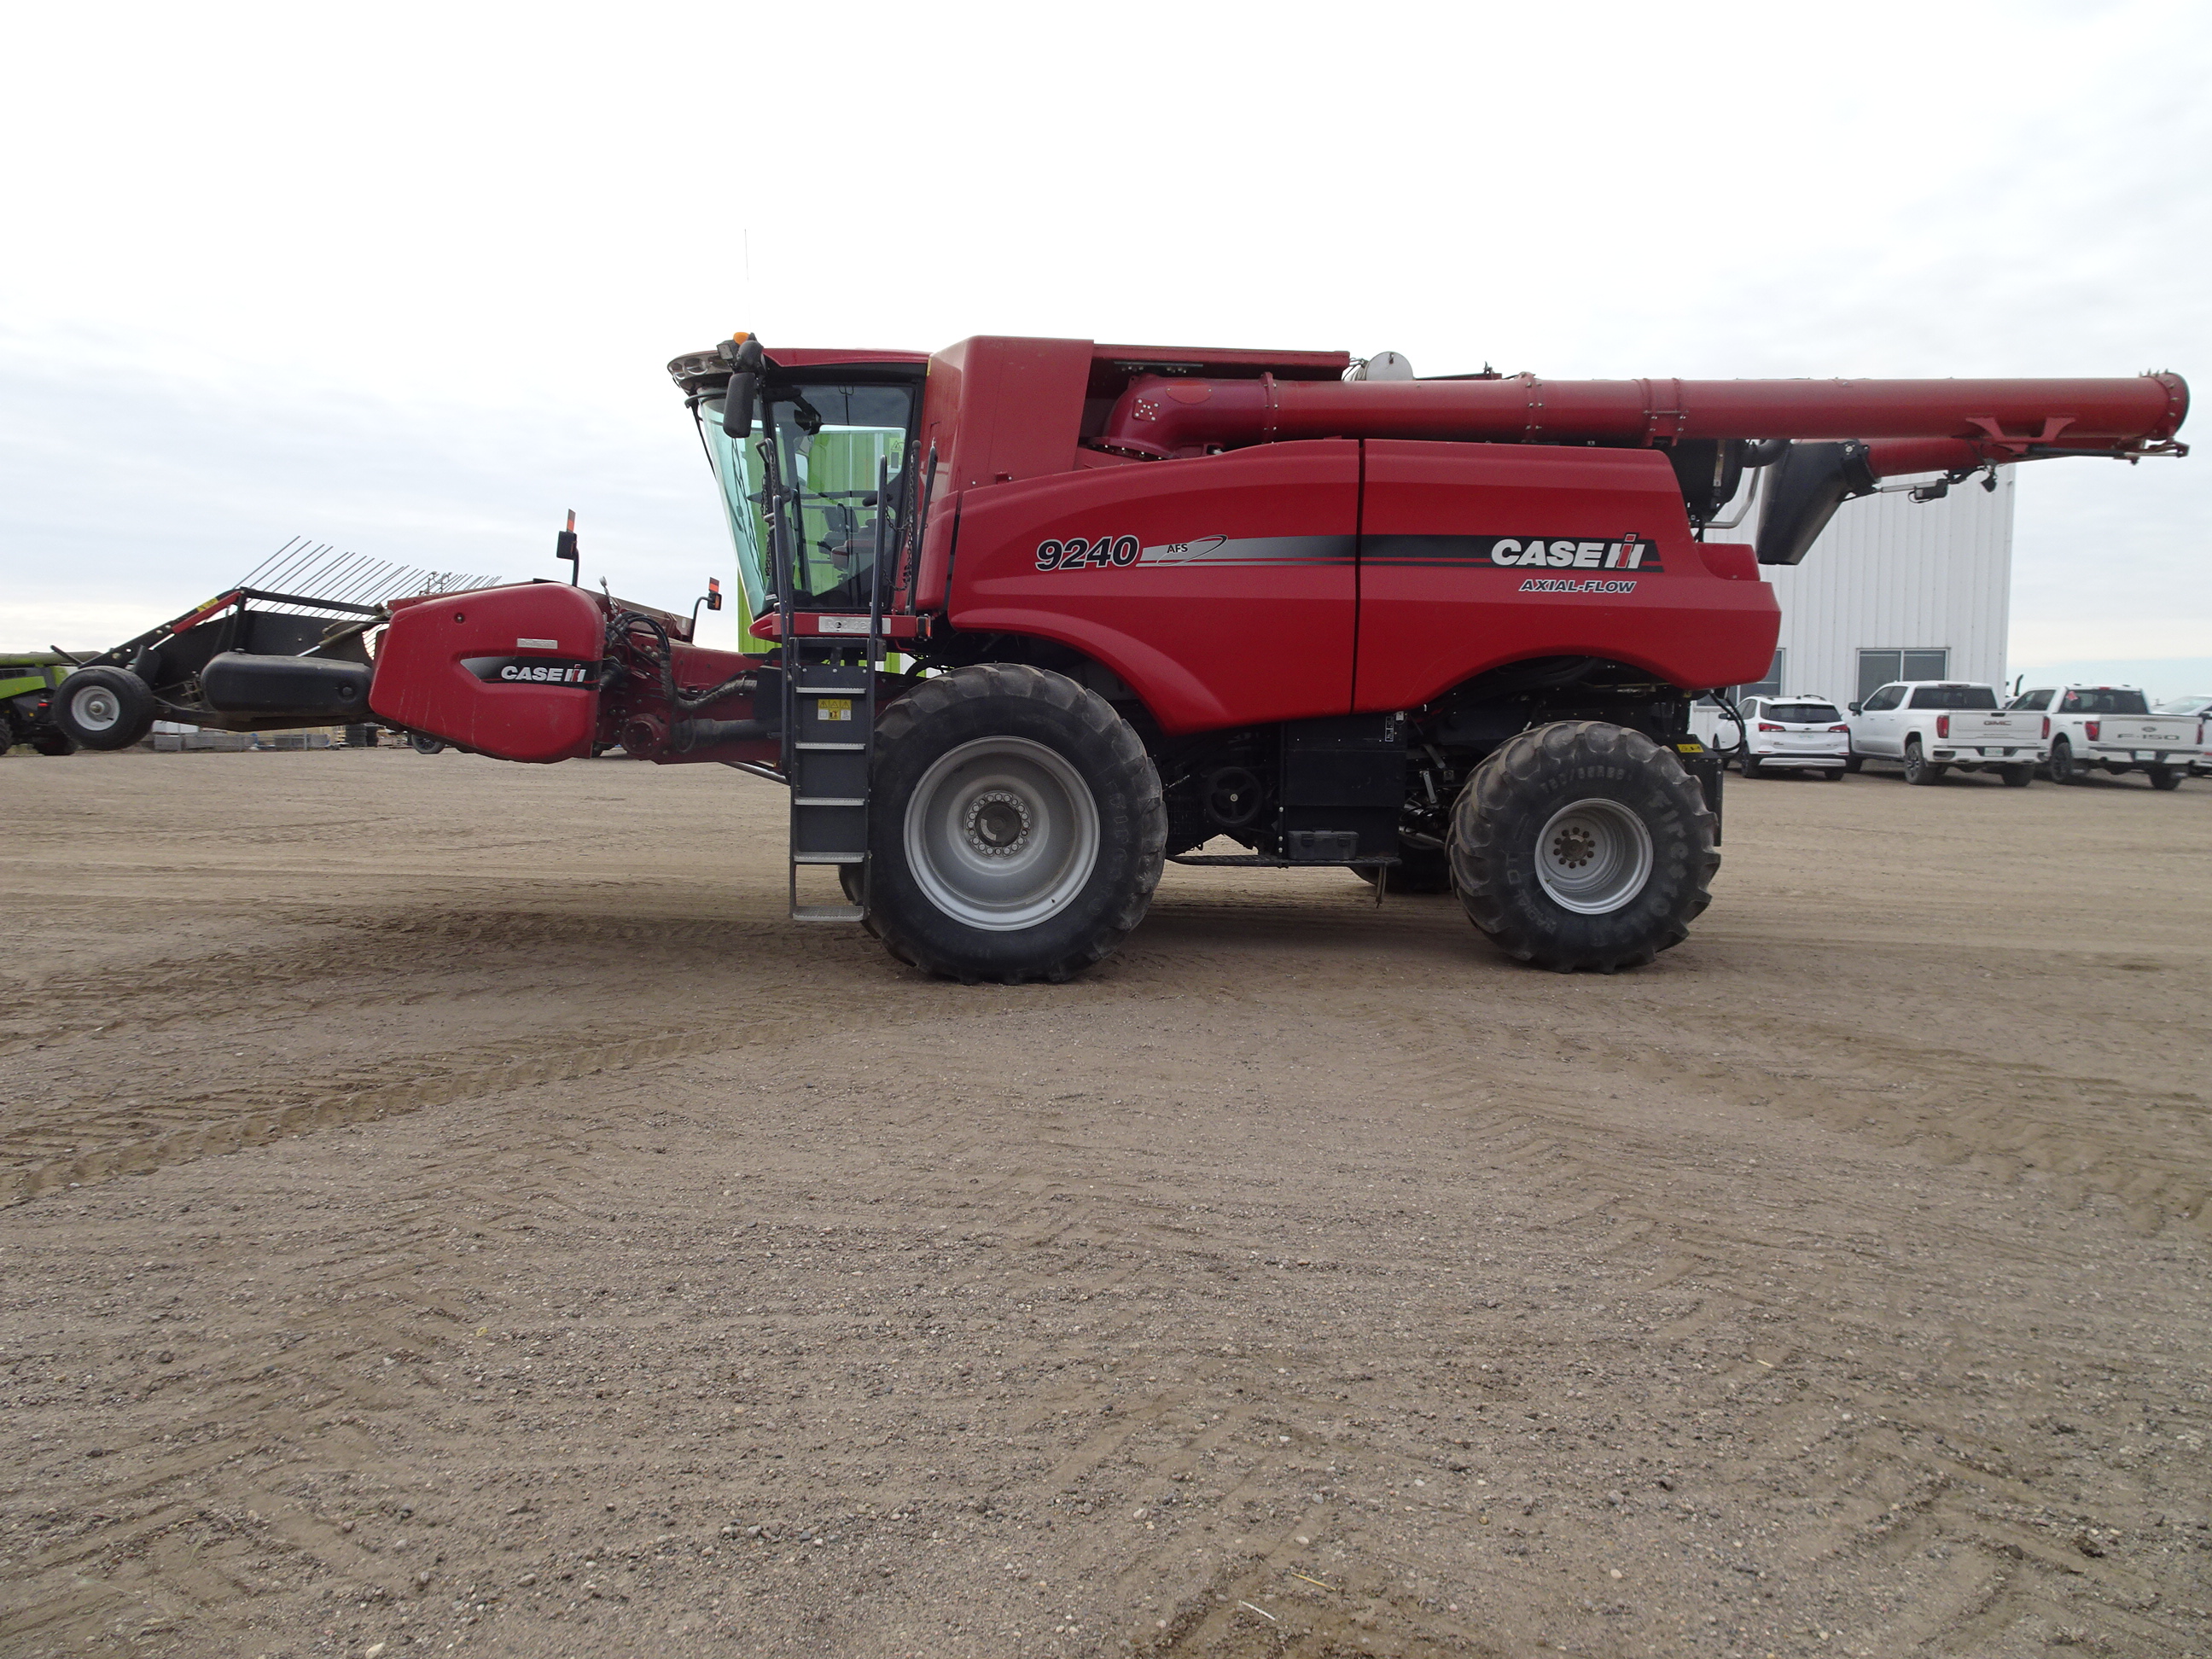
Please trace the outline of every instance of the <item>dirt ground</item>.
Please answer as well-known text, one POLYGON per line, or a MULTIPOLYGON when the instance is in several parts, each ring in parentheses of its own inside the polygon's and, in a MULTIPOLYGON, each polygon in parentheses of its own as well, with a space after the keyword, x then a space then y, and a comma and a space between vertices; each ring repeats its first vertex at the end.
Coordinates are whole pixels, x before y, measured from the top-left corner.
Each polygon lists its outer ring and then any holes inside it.
POLYGON ((2008 792, 1990 779, 1732 781, 1719 896, 1686 946, 1619 978, 1552 976, 1499 958, 1446 898, 1372 899, 1346 873, 1170 869, 1146 926, 1103 969, 1069 987, 959 988, 899 968, 856 928, 785 921, 780 791, 732 772, 604 761, 540 769, 385 750, 0 761, 6 991, 0 1097, 0 1653, 34 1655, 1256 1655, 2212 1653, 2207 1066, 2212 1060, 2212 786, 2156 795, 2136 779, 2008 792))

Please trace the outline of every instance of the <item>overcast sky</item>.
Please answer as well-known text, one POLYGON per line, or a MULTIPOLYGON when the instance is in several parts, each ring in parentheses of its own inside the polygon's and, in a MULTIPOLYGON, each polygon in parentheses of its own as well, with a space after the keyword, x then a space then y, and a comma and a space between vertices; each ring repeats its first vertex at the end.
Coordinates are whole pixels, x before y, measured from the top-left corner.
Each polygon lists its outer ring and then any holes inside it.
MULTIPOLYGON (((683 608, 730 559, 705 467, 665 362, 742 326, 775 343, 934 348, 974 332, 1055 334, 1114 341, 1404 351, 1423 374, 1497 367, 1557 375, 2115 375, 2168 367, 2211 386, 2212 8, 2177 3, 1879 7, 978 6, 975 4, 20 7, 10 18, 0 129, 0 647, 103 647, 208 595, 294 534, 434 568, 546 575, 562 513, 578 510, 588 574, 639 600, 683 608)), ((2212 653, 2212 453, 2175 463, 2054 462, 2022 469, 2016 542, 2014 662, 2212 653)))

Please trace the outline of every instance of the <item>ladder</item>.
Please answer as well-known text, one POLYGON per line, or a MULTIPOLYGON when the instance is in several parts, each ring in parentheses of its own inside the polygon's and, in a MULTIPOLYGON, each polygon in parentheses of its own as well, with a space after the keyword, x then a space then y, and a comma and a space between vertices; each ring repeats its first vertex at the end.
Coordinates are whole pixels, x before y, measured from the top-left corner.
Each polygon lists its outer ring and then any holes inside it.
POLYGON ((781 617, 782 769, 790 790, 788 914, 795 921, 860 921, 866 908, 870 783, 872 763, 877 668, 883 653, 883 566, 886 550, 888 463, 879 459, 875 557, 867 616, 827 614, 805 619, 780 596, 796 595, 792 518, 797 501, 774 489, 777 507, 771 525, 781 617), (858 867, 860 902, 801 903, 799 872, 805 866, 858 867), (811 623, 819 633, 801 632, 811 623))
POLYGON ((860 866, 865 901, 867 854, 869 776, 872 757, 874 665, 865 654, 857 665, 837 660, 852 653, 845 640, 826 646, 795 635, 784 637, 784 771, 790 787, 790 917, 805 921, 847 921, 861 920, 865 904, 802 904, 799 894, 799 872, 801 866, 860 866))

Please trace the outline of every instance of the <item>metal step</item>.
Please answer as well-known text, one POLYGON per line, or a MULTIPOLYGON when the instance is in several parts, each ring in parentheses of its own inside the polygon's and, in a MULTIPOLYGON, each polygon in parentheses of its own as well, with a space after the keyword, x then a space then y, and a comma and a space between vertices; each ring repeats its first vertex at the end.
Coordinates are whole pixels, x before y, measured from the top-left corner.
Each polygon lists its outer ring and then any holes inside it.
POLYGON ((1402 861, 1395 857, 1370 856, 1349 860, 1291 860, 1255 854, 1235 855, 1180 854, 1167 860, 1182 866, 1203 866, 1311 868, 1348 868, 1395 866, 1402 861))
POLYGON ((866 862, 866 853, 847 852, 793 852, 791 861, 795 865, 857 865, 866 862))
POLYGON ((857 921, 863 919, 864 912, 860 907, 851 905, 796 905, 790 909, 790 918, 802 921, 843 922, 857 921))
POLYGON ((864 752, 869 745, 860 743, 838 743, 796 741, 791 745, 796 750, 815 751, 864 752))
POLYGON ((793 796, 793 804, 798 806, 847 807, 863 807, 868 804, 865 798, 842 798, 793 796))

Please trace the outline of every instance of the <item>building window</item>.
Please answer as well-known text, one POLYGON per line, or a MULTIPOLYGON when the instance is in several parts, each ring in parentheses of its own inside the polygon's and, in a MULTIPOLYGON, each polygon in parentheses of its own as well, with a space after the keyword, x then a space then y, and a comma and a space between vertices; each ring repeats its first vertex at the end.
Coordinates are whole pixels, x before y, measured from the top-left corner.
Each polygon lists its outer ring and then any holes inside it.
POLYGON ((1894 649, 1886 648, 1861 648, 1858 653, 1858 699, 1862 701, 1884 684, 1900 680, 1942 680, 1948 677, 1948 648, 1894 649))

